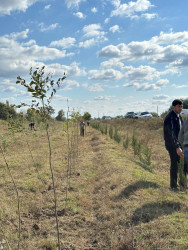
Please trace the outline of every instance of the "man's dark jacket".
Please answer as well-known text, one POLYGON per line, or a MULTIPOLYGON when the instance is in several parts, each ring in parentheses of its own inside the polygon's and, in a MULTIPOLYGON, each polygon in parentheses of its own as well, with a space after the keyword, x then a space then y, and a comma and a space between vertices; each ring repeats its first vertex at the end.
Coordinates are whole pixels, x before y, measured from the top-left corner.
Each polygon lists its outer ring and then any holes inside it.
POLYGON ((183 124, 183 121, 181 116, 178 117, 176 113, 172 110, 173 111, 169 112, 164 121, 164 137, 166 149, 169 150, 175 149, 181 147, 180 143, 178 141, 178 136, 180 129, 180 124, 179 119, 181 120, 181 124, 183 124))

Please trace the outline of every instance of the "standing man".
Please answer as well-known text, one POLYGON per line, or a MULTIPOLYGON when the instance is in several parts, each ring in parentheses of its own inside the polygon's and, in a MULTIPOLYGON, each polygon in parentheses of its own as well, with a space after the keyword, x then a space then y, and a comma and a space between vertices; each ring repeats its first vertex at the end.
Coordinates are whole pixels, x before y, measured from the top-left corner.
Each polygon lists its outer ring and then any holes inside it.
POLYGON ((85 131, 85 124, 83 120, 81 120, 80 125, 80 135, 83 136, 84 136, 85 132, 84 129, 85 131))
POLYGON ((165 146, 169 154, 171 162, 170 169, 170 185, 171 189, 176 190, 177 188, 177 179, 178 167, 178 163, 183 154, 180 143, 179 143, 178 139, 178 135, 183 123, 183 122, 182 118, 180 114, 182 110, 183 106, 183 104, 181 100, 175 99, 172 103, 172 111, 169 112, 164 121, 164 134, 165 146))

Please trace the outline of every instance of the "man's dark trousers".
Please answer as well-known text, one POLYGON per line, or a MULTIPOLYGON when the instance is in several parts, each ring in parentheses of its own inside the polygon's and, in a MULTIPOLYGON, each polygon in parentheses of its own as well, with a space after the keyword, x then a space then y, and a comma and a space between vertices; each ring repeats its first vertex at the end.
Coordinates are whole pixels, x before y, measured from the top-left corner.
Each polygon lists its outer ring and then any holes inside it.
POLYGON ((178 165, 180 158, 177 154, 176 149, 168 149, 168 150, 170 157, 171 162, 170 169, 170 187, 173 188, 177 188, 177 177, 178 169, 178 165))
MULTIPOLYGON (((179 161, 180 163, 180 158, 177 154, 176 149, 167 149, 169 153, 171 162, 170 169, 170 187, 173 188, 177 188, 177 182, 178 166, 179 161)), ((188 173, 188 167, 185 161, 184 164, 184 174, 187 175, 188 173)))

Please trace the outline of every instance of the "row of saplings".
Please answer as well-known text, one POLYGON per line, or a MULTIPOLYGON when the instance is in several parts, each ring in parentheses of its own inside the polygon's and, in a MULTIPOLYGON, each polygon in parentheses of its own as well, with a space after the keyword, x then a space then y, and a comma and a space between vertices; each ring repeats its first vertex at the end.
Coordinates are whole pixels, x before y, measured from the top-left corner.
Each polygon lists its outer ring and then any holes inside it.
MULTIPOLYGON (((98 130, 103 134, 109 135, 110 138, 115 140, 118 144, 122 142, 123 146, 126 150, 131 146, 133 150, 134 156, 137 156, 140 162, 146 170, 153 171, 152 160, 151 162, 152 154, 152 148, 140 141, 139 140, 136 134, 136 130, 133 130, 132 137, 131 139, 128 135, 128 132, 125 137, 120 135, 117 126, 114 126, 105 124, 98 122, 94 122, 90 125, 94 128, 98 130)), ((184 160, 182 157, 178 166, 178 181, 181 188, 184 189, 186 181, 186 180, 183 169, 184 169, 184 160)))
POLYGON ((120 134, 118 130, 117 126, 111 126, 113 125, 107 126, 109 125, 98 122, 95 122, 91 124, 92 127, 98 130, 103 134, 109 135, 110 138, 115 140, 118 143, 123 143, 123 147, 127 150, 131 144, 133 150, 134 155, 137 156, 141 163, 142 163, 148 168, 151 170, 152 170, 152 161, 151 163, 152 149, 147 144, 143 145, 138 139, 135 130, 133 131, 132 138, 129 137, 128 132, 125 139, 120 134), (131 139, 131 143, 130 142, 131 139))

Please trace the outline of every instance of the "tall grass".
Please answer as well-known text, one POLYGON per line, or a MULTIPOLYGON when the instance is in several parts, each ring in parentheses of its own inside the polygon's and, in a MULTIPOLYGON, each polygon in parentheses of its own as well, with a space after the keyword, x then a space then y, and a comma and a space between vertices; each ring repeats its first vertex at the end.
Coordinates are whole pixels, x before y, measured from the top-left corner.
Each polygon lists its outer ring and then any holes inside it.
POLYGON ((14 188, 15 192, 16 192, 17 200, 18 217, 18 242, 17 244, 18 250, 20 249, 21 232, 21 219, 20 204, 20 199, 18 189, 14 178, 12 174, 8 163, 6 158, 2 147, 1 146, 0 144, 0 150, 3 157, 4 161, 6 165, 6 167, 11 178, 14 188))

